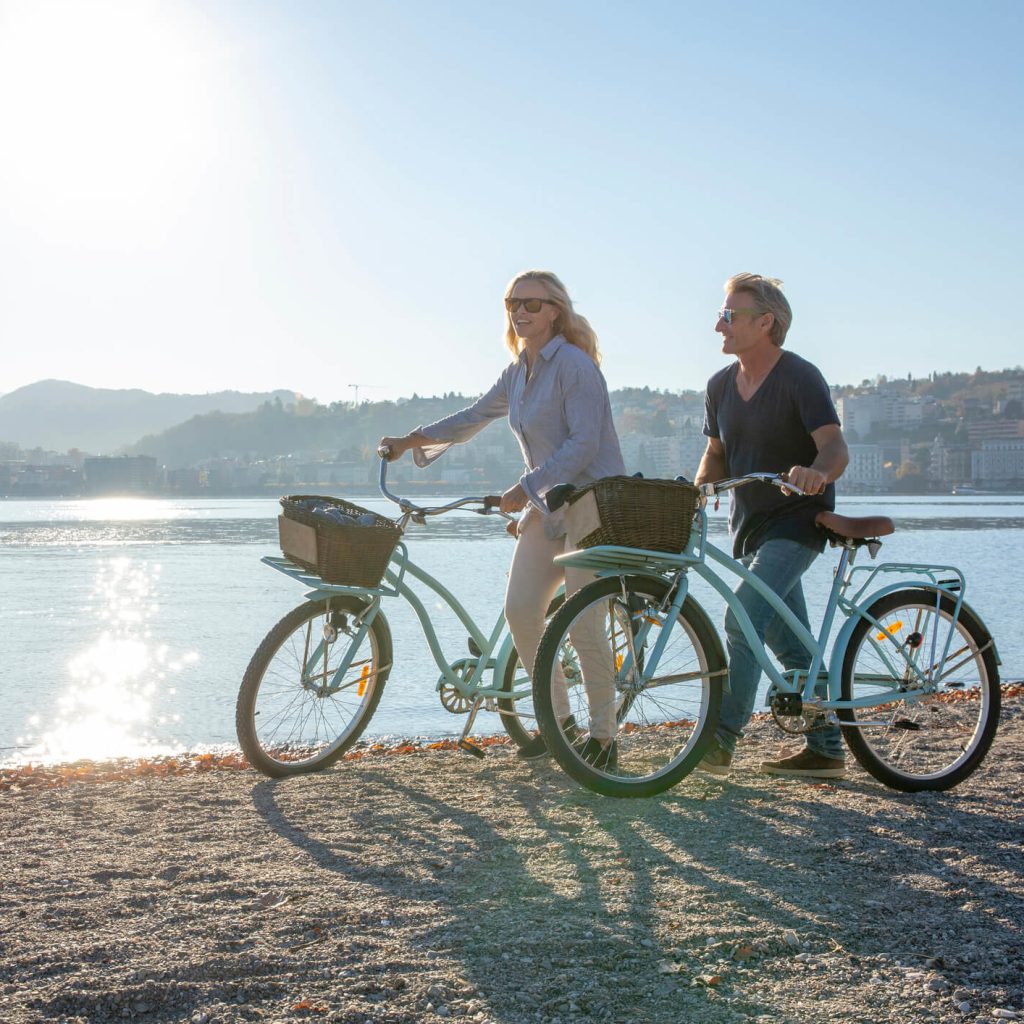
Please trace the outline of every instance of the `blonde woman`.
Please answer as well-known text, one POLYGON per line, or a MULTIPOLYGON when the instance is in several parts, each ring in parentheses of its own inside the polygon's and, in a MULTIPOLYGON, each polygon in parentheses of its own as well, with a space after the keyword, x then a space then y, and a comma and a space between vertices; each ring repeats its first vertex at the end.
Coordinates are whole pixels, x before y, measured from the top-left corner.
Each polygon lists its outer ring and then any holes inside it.
MULTIPOLYGON (((563 581, 569 596, 594 577, 589 572, 571 569, 564 572, 552 559, 574 545, 568 542, 560 513, 549 514, 543 499, 548 490, 562 482, 582 486, 600 478, 625 472, 600 361, 597 337, 589 322, 575 311, 564 284, 552 272, 533 270, 516 275, 505 292, 506 325, 505 342, 513 358, 492 388, 470 407, 399 437, 381 438, 394 460, 412 448, 417 465, 426 466, 454 443, 467 442, 493 420, 506 416, 521 446, 526 471, 501 495, 501 510, 510 513, 525 510, 518 523, 517 540, 505 597, 505 613, 521 663, 531 676, 547 607, 563 581)), ((603 622, 578 625, 574 641, 583 664, 591 706, 590 736, 581 747, 581 754, 599 767, 615 767, 615 719, 610 678, 601 681, 602 669, 609 657, 603 622), (607 699, 597 699, 604 688, 609 691, 607 699)), ((545 756, 547 748, 539 735, 519 755, 527 759, 545 756)), ((564 685, 555 709, 564 722, 570 715, 564 685)))

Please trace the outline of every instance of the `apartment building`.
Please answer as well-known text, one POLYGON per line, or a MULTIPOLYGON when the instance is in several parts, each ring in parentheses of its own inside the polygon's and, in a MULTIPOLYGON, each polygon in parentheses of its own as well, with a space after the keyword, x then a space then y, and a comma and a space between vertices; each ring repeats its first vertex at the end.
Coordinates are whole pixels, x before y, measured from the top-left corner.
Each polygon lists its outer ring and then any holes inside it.
POLYGON ((878 445, 853 443, 848 445, 849 461, 845 472, 837 483, 839 490, 876 492, 882 490, 885 459, 882 447, 878 445))
POLYGON ((973 452, 971 458, 972 478, 978 487, 998 489, 1021 486, 1024 481, 1024 438, 997 438, 982 441, 979 450, 973 452))

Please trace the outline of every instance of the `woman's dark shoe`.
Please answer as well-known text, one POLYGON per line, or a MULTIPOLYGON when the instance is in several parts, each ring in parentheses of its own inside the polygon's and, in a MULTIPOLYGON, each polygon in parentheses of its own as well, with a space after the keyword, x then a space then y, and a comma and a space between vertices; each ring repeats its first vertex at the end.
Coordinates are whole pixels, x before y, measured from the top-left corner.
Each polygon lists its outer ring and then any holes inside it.
MULTIPOLYGON (((542 736, 539 732, 532 740, 518 750, 517 757, 524 760, 536 760, 549 755, 549 750, 542 736)), ((562 724, 562 730, 566 740, 573 745, 580 737, 580 731, 576 725, 574 716, 570 715, 562 724)))
POLYGON ((617 741, 603 742, 595 737, 591 737, 579 748, 579 754, 582 759, 596 768, 607 771, 615 771, 617 767, 617 741))

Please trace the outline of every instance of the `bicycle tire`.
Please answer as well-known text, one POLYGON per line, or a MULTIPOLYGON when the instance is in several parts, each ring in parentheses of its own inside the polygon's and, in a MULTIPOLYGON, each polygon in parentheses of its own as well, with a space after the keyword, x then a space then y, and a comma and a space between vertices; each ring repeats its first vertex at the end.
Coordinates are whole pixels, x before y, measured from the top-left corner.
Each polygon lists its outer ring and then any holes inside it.
POLYGON ((570 598, 552 619, 539 644, 534 685, 534 699, 542 734, 558 764, 581 785, 601 795, 626 798, 648 797, 669 789, 694 769, 712 739, 718 722, 727 663, 721 642, 704 609, 689 596, 674 620, 653 680, 639 690, 636 678, 624 679, 622 666, 632 663, 643 666, 663 625, 658 609, 669 596, 669 584, 655 577, 608 577, 587 585, 570 598), (609 751, 585 735, 592 721, 604 713, 606 726, 612 698, 607 689, 598 697, 596 683, 588 690, 571 635, 574 626, 586 615, 595 615, 590 627, 597 633, 602 617, 608 642, 607 663, 616 679, 614 698, 615 761, 604 763, 609 751), (570 719, 561 719, 556 712, 558 680, 554 665, 558 664, 568 681, 570 719))
POLYGON ((242 682, 236 705, 236 729, 240 745, 251 765, 271 778, 315 772, 333 765, 360 737, 379 703, 392 663, 392 639, 387 619, 379 610, 363 637, 341 686, 332 677, 348 648, 338 641, 347 635, 353 643, 357 632, 348 620, 366 608, 366 602, 354 596, 339 596, 326 600, 305 602, 284 616, 269 632, 252 657, 242 682), (326 667, 308 677, 326 626, 337 631, 335 639, 327 643, 326 667))
POLYGON ((1000 710, 1000 686, 995 654, 988 631, 969 609, 962 605, 954 626, 955 599, 943 593, 937 603, 935 590, 909 589, 888 594, 875 602, 866 610, 880 626, 862 618, 853 629, 844 657, 840 690, 844 701, 873 694, 889 680, 912 686, 909 667, 896 679, 891 664, 894 654, 915 661, 930 658, 934 633, 937 651, 942 649, 949 626, 956 630, 947 660, 955 663, 944 672, 942 684, 936 694, 913 701, 898 699, 870 707, 837 711, 846 743, 862 767, 884 785, 907 792, 948 790, 963 781, 981 764, 995 736, 1000 710), (874 726, 842 725, 868 721, 888 723, 874 726), (892 646, 886 635, 896 638, 899 648, 892 646), (880 655, 883 650, 889 657, 889 663, 880 655))
MULTIPOLYGON (((532 697, 529 699, 530 707, 524 712, 523 705, 526 698, 515 699, 506 697, 496 700, 503 728, 517 748, 524 749, 536 736, 536 715, 532 697), (535 728, 531 732, 531 724, 535 728)), ((522 677, 518 679, 519 686, 528 681, 517 652, 513 647, 503 674, 501 690, 512 694, 517 684, 517 674, 522 671, 522 677)), ((564 594, 558 594, 549 604, 546 614, 547 621, 564 604, 564 594)))

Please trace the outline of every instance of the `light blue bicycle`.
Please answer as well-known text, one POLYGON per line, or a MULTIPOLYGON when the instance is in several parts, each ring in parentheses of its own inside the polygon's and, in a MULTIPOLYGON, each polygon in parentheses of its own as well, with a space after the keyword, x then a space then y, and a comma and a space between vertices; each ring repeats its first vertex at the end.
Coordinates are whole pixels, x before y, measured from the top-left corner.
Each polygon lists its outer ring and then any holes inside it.
MULTIPOLYGON (((380 586, 371 588, 326 584, 315 574, 281 557, 263 557, 262 562, 309 588, 304 601, 273 627, 252 657, 241 686, 236 707, 236 730, 242 750, 255 768, 273 777, 321 770, 336 762, 360 739, 378 705, 393 664, 392 636, 382 605, 386 599, 402 598, 413 607, 440 673, 437 688, 442 705, 453 714, 469 714, 459 741, 460 748, 481 757, 485 751, 469 737, 479 709, 497 712, 508 735, 519 746, 527 744, 536 728, 530 679, 522 669, 502 613, 486 634, 445 585, 411 561, 405 542, 399 542, 380 586), (443 651, 426 606, 409 585, 409 579, 420 582, 455 613, 466 629, 468 653, 452 660, 443 651)), ((381 460, 379 481, 382 493, 400 507, 399 528, 459 509, 512 519, 497 509, 497 497, 466 497, 438 507, 421 507, 388 491, 386 481, 388 461, 381 460)))
POLYGON ((981 762, 994 739, 1000 710, 999 661, 994 641, 978 615, 964 602, 965 576, 950 565, 890 563, 854 568, 855 555, 866 546, 873 559, 893 524, 887 517, 852 518, 821 512, 817 522, 841 553, 817 638, 798 622, 779 597, 736 561, 707 541, 705 501, 738 486, 777 486, 801 493, 775 474, 754 474, 702 486, 687 549, 677 554, 601 545, 559 556, 560 563, 594 570, 598 579, 573 595, 552 617, 538 649, 533 696, 542 733, 559 764, 580 783, 597 792, 622 797, 651 795, 669 788, 695 768, 715 732, 727 670, 723 649, 706 613, 688 592, 691 572, 710 584, 733 612, 770 682, 766 702, 777 724, 787 733, 804 734, 825 721, 837 723, 859 764, 885 785, 907 791, 948 789, 965 779, 981 762), (766 654, 723 572, 733 574, 756 588, 794 632, 808 653, 805 669, 782 673, 766 654), (616 729, 614 745, 604 741, 604 757, 583 757, 581 723, 610 720, 597 702, 614 702, 616 729), (582 659, 572 639, 578 623, 595 619, 605 621, 610 642, 601 661, 582 659), (839 619, 844 619, 829 654, 828 639, 839 619))

